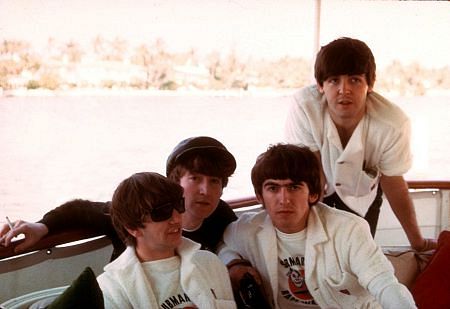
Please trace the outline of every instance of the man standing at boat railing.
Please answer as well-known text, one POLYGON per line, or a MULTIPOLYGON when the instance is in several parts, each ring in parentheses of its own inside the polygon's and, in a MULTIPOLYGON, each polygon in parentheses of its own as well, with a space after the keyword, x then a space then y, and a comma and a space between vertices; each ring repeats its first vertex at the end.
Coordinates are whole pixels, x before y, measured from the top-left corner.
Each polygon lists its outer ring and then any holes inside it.
POLYGON ((241 255, 241 263, 249 263, 259 271, 265 296, 273 308, 402 308, 416 308, 412 295, 404 285, 400 284, 394 274, 394 269, 372 237, 367 222, 354 214, 329 207, 318 200, 321 194, 320 164, 316 156, 308 148, 289 144, 279 144, 271 147, 259 156, 251 172, 252 183, 258 200, 264 209, 256 213, 245 213, 227 227, 224 234, 224 244, 219 251, 219 256, 225 263, 229 263, 229 256, 241 255))
POLYGON ((289 143, 307 146, 316 154, 322 164, 324 192, 323 202, 330 206, 359 215, 368 221, 373 237, 376 230, 382 199, 384 193, 394 213, 400 222, 413 249, 420 251, 424 251, 436 248, 437 244, 435 239, 424 239, 418 226, 414 206, 409 194, 407 184, 403 176, 411 167, 412 159, 410 148, 410 122, 404 112, 398 107, 374 91, 376 65, 374 57, 369 47, 362 41, 350 38, 340 38, 322 47, 317 55, 314 68, 316 85, 303 88, 296 93, 286 121, 286 138, 289 143))

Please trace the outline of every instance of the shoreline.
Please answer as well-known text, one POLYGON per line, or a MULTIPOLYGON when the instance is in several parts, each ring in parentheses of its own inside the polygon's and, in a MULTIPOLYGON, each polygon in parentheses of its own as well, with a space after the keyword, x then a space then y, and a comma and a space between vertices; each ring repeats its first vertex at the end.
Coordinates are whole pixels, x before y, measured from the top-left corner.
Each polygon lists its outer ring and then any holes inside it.
MULTIPOLYGON (((118 88, 114 89, 94 88, 64 89, 60 90, 38 89, 29 90, 24 88, 9 90, 4 90, 0 88, 0 97, 38 97, 53 96, 57 97, 61 96, 166 96, 170 97, 185 96, 200 96, 223 97, 263 97, 290 96, 300 88, 283 89, 265 88, 252 88, 248 90, 239 89, 215 90, 184 89, 172 90, 165 90, 151 89, 141 90, 129 88, 118 88)), ((450 90, 428 90, 424 97, 429 97, 450 96, 450 90)), ((397 92, 385 92, 386 97, 421 97, 413 94, 401 94, 397 92)))
POLYGON ((22 89, 6 90, 0 89, 0 97, 16 97, 59 96, 170 96, 217 96, 240 97, 276 96, 284 96, 293 94, 298 89, 282 89, 260 88, 245 90, 241 89, 231 90, 206 90, 190 89, 166 90, 150 89, 142 90, 127 88, 108 89, 96 88, 87 88, 60 90, 36 89, 32 90, 21 88, 22 89))

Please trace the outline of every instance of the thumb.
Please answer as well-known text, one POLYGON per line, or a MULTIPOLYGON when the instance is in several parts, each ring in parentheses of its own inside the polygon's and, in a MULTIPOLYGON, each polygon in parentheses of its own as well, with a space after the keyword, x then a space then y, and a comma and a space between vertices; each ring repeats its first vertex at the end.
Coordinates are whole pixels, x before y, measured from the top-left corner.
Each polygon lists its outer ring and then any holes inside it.
POLYGON ((24 251, 32 245, 32 243, 26 240, 24 241, 16 246, 15 245, 14 252, 16 253, 20 253, 24 251))
POLYGON ((16 253, 20 253, 24 251, 25 249, 25 247, 23 243, 14 247, 14 252, 16 253))

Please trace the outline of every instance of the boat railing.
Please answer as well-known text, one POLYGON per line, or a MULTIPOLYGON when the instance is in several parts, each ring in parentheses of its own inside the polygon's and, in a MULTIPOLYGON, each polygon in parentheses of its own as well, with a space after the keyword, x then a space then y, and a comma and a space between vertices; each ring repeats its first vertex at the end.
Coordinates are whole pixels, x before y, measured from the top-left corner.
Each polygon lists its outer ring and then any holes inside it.
MULTIPOLYGON (((443 222, 441 230, 448 229, 449 225, 450 181, 408 181, 408 185, 411 195, 427 192, 435 196, 440 204, 440 211, 442 214, 441 221, 443 222)), ((77 229, 75 230, 67 231, 52 235, 48 235, 36 244, 25 251, 24 253, 41 250, 45 250, 60 245, 85 239, 101 236, 93 231, 85 229, 77 229)), ((227 200, 227 203, 237 212, 248 209, 252 209, 253 205, 258 207, 259 203, 255 196, 249 196, 245 197, 227 200)), ((15 240, 12 245, 8 247, 0 247, 0 263, 2 259, 9 258, 16 255, 14 248, 21 243, 23 239, 15 240)))
MULTIPOLYGON (((449 230, 450 218, 450 181, 416 181, 408 181, 409 193, 413 201, 419 227, 424 237, 429 238, 437 238, 442 230, 449 230)), ((408 246, 409 242, 404 231, 389 205, 382 205, 375 238, 375 240, 381 247, 393 247, 408 246)), ((387 200, 383 196, 384 202, 382 203, 388 204, 387 200)))
MULTIPOLYGON (((93 231, 84 229, 78 229, 47 236, 25 252, 16 255, 14 248, 24 240, 22 239, 15 240, 10 247, 0 247, 0 281, 9 283, 1 286, 0 299, 8 299, 44 288, 50 288, 70 284, 75 274, 79 274, 88 264, 96 274, 101 274, 104 265, 110 260, 112 249, 110 241, 106 236, 97 234, 93 231)), ((450 186, 450 181, 408 181, 410 194, 414 201, 420 228, 425 237, 436 238, 442 230, 449 230, 450 186)), ((392 213, 388 213, 386 218, 382 218, 383 213, 381 213, 375 240, 384 247, 402 247, 392 240, 398 241, 402 244, 409 244, 400 225, 392 213)), ((237 213, 261 206, 255 196, 226 200, 237 213)), ((382 207, 382 211, 390 212, 390 207, 382 207)))

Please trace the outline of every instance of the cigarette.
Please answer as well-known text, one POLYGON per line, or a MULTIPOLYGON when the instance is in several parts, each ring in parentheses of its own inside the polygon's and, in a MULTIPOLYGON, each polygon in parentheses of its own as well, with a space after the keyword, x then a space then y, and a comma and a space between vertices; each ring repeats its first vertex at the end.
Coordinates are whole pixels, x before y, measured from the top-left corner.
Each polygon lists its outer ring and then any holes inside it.
POLYGON ((13 230, 14 228, 12 223, 8 217, 7 215, 6 217, 7 223, 9 226, 10 230, 13 230))

